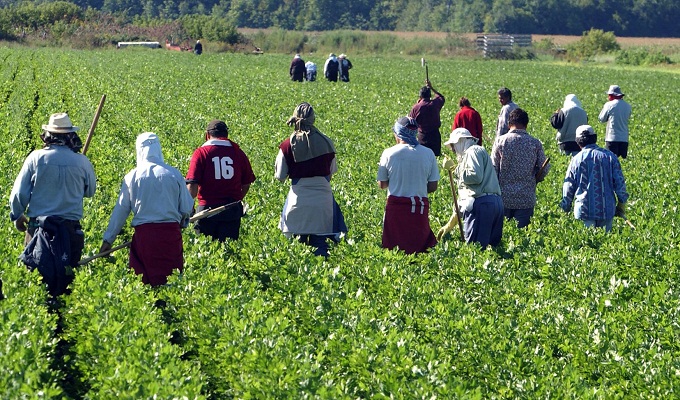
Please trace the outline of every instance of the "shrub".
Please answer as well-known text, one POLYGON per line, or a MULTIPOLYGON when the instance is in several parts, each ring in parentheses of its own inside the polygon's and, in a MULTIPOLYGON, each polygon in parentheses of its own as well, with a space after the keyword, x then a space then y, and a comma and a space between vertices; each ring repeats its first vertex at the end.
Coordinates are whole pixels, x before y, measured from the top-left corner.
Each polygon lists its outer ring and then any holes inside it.
POLYGON ((670 58, 659 51, 650 51, 643 48, 635 48, 637 49, 621 50, 616 57, 616 62, 619 64, 634 65, 648 65, 673 64, 670 58))
POLYGON ((589 58, 595 55, 607 53, 620 50, 620 47, 613 32, 604 32, 603 30, 595 29, 591 29, 590 31, 584 32, 581 38, 577 41, 567 46, 568 55, 572 58, 579 59, 589 58))

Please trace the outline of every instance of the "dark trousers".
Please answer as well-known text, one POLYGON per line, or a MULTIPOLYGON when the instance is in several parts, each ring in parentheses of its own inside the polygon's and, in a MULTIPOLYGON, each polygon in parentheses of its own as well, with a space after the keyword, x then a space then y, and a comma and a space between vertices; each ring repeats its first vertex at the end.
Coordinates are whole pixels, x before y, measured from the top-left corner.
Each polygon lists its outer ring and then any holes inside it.
POLYGON ((504 216, 503 214, 504 210, 501 197, 497 195, 486 195, 476 198, 472 210, 463 214, 465 239, 467 243, 478 242, 485 249, 488 245, 495 246, 501 242, 504 216))
POLYGON ((530 224, 530 220, 534 213, 534 208, 522 209, 510 209, 504 208, 504 214, 505 218, 510 219, 514 218, 517 222, 518 228, 523 228, 530 224))
POLYGON ((610 151, 616 155, 617 156, 623 158, 627 158, 628 142, 614 142, 606 141, 605 143, 606 149, 610 151))

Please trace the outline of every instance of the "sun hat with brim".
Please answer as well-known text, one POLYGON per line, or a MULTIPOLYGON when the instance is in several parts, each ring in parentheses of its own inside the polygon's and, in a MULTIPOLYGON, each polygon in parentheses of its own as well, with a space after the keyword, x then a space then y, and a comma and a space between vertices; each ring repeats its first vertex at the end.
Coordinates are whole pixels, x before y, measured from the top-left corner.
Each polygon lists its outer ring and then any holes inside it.
POLYGON ((42 125, 42 129, 51 133, 70 133, 78 131, 80 128, 73 125, 69 117, 66 113, 57 113, 51 115, 48 124, 42 125))
POLYGON ((444 144, 445 145, 455 144, 459 142, 461 139, 466 138, 477 139, 465 128, 456 128, 451 132, 450 137, 444 144))
POLYGON ((608 90, 607 93, 608 95, 623 96, 625 95, 621 90, 619 86, 617 85, 611 85, 608 90))
POLYGON ((576 128, 576 137, 579 138, 587 138, 587 137, 596 135, 595 131, 591 125, 581 125, 576 128))

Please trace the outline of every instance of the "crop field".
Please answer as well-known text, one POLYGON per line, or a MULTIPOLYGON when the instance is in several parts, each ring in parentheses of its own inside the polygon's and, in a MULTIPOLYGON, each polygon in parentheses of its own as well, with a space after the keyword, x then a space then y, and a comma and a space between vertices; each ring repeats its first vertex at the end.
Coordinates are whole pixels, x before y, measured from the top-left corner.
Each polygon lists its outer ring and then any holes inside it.
MULTIPOLYGON (((380 249, 382 218, 386 195, 375 183, 380 152, 394 143, 390 126, 414 104, 425 74, 419 58, 352 58, 351 83, 293 83, 288 79, 289 55, 190 54, 155 50, 86 51, 0 48, 0 188, 6 201, 0 229, 0 271, 5 299, 0 301, 0 398, 187 399, 527 398, 674 398, 680 389, 680 214, 678 207, 680 130, 680 73, 527 62, 430 60, 429 79, 448 100, 442 112, 443 136, 447 136, 460 96, 466 95, 482 116, 487 137, 492 137, 499 108, 496 89, 509 86, 515 102, 530 114, 529 131, 541 140, 554 166, 538 190, 538 204, 531 225, 520 231, 514 222, 505 223, 502 245, 489 251, 460 242, 456 235, 449 235, 427 254, 411 255, 380 249), (159 135, 166 162, 186 173, 193 150, 203 143, 205 126, 214 117, 227 121, 231 137, 250 157, 257 179, 247 196, 248 210, 238 242, 214 243, 188 229, 183 232, 185 268, 160 289, 146 286, 127 267, 127 249, 77 269, 71 295, 62 296, 59 314, 48 311, 46 288, 18 262, 24 238, 10 223, 7 198, 25 156, 40 146, 39 131, 52 113, 66 111, 85 137, 101 95, 108 96, 88 153, 98 177, 97 194, 84 202, 85 257, 97 252, 124 175, 135 166, 134 137, 149 130, 159 135), (610 84, 619 84, 633 108, 629 157, 621 162, 630 195, 628 215, 636 230, 616 218, 612 234, 587 228, 557 207, 569 157, 559 155, 548 118, 570 92, 579 96, 603 145, 605 127, 596 120, 610 84), (316 126, 336 142, 339 171, 330 181, 350 231, 326 259, 315 257, 305 245, 288 241, 278 229, 278 220, 289 185, 273 179, 277 145, 291 133, 285 122, 299 102, 309 101, 316 110, 316 126)), ((431 195, 431 226, 435 231, 450 219, 452 208, 449 178, 444 174, 437 191, 431 195)), ((129 240, 133 230, 127 226, 113 245, 129 240)), ((302 56, 323 66, 325 55, 302 56)))

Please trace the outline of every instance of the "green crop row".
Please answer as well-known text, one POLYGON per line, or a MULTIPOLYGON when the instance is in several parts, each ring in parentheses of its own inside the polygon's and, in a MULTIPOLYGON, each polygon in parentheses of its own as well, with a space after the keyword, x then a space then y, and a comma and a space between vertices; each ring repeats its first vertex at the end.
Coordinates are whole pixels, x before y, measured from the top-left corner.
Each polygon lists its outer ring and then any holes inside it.
MULTIPOLYGON (((448 131, 460 96, 467 96, 483 118, 487 137, 492 138, 499 106, 495 91, 503 85, 512 89, 515 101, 530 114, 529 131, 542 141, 554 167, 538 189, 538 203, 531 226, 523 230, 507 222, 501 246, 488 252, 448 236, 427 254, 412 256, 379 248, 385 195, 374 182, 380 152, 395 142, 390 130, 394 120, 409 111, 426 76, 418 58, 352 58, 351 83, 292 83, 287 74, 290 58, 276 55, 190 54, 161 51, 87 51, 0 49, 0 130, 3 134, 0 187, 7 194, 26 154, 39 146, 40 127, 53 112, 68 111, 85 136, 101 95, 108 96, 88 154, 98 176, 98 192, 85 202, 86 254, 96 253, 124 174, 135 165, 134 138, 145 130, 159 133, 166 162, 186 172, 192 151, 203 143, 205 126, 213 117, 226 120, 232 137, 250 157, 257 179, 246 198, 248 209, 238 242, 214 243, 188 229, 184 231, 185 271, 172 276, 168 286, 152 290, 127 270, 127 250, 119 250, 112 260, 100 259, 77 271, 72 293, 63 299, 61 332, 55 315, 47 313, 45 294, 36 274, 27 273, 16 259, 24 241, 6 218, 0 228, 0 248, 6 260, 0 267, 8 300, 0 301, 1 337, 23 340, 2 353, 3 397, 244 398, 674 398, 680 369, 679 314, 680 215, 675 201, 680 181, 675 88, 680 87, 680 74, 657 71, 521 62, 430 60, 429 77, 447 101, 442 113, 443 133, 448 131), (636 230, 617 219, 611 234, 589 229, 557 208, 568 157, 558 155, 549 118, 568 93, 578 94, 603 144, 604 126, 595 120, 610 84, 620 84, 633 108, 629 157, 622 163, 630 194, 629 216, 636 230), (304 245, 286 240, 276 227, 288 186, 273 179, 273 166, 279 143, 291 133, 286 120, 300 101, 309 101, 316 110, 316 126, 336 142, 339 171, 331 182, 350 231, 325 260, 315 257, 304 245), (28 348, 40 349, 32 359, 24 354, 28 348)), ((431 198, 431 226, 437 230, 452 214, 449 180, 445 176, 431 198)), ((302 55, 320 65, 324 56, 302 55)), ((129 238, 132 232, 128 226, 117 244, 129 238)))

